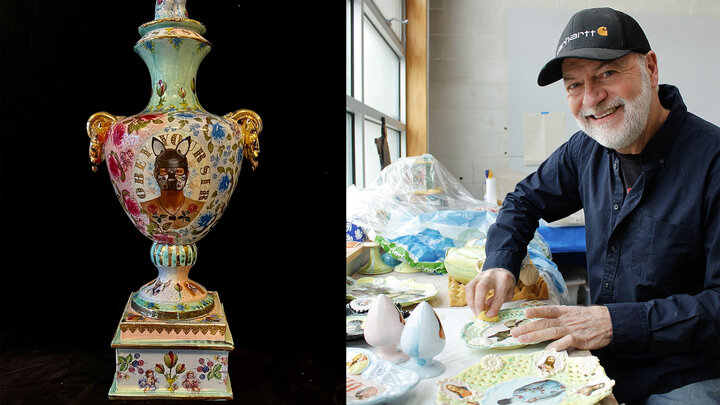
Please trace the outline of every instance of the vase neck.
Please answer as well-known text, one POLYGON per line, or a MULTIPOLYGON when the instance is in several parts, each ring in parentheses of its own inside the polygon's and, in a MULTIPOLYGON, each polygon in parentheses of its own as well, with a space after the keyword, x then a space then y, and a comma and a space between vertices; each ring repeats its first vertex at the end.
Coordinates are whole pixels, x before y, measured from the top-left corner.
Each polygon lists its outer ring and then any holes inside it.
POLYGON ((196 77, 199 65, 210 50, 210 43, 200 35, 204 30, 202 24, 190 19, 174 20, 164 19, 151 22, 141 26, 140 32, 143 36, 137 43, 134 48, 144 61, 150 73, 151 79, 151 97, 145 111, 205 111, 199 103, 197 96, 196 77))

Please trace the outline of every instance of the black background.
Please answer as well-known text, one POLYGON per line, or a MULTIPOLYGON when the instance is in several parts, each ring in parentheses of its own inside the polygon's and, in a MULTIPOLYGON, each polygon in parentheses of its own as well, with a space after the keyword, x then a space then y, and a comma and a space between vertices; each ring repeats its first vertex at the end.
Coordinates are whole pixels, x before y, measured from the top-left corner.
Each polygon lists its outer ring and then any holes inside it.
MULTIPOLYGON (((89 3, 57 1, 2 0, 0 171, 0 288, 0 403, 104 404, 114 375, 114 351, 109 345, 129 294, 158 274, 148 258, 151 241, 135 229, 115 197, 104 162, 97 173, 91 172, 85 126, 90 115, 101 110, 126 117, 144 110, 152 92, 148 70, 133 48, 140 36, 136 28, 154 18, 154 1, 97 1, 89 3)), ((263 121, 258 169, 254 171, 244 161, 237 188, 223 217, 206 237, 197 243, 199 258, 189 276, 220 295, 236 343, 228 367, 237 404, 341 403, 343 383, 343 289, 328 287, 343 282, 342 232, 344 209, 344 2, 297 2, 188 0, 189 17, 205 24, 212 49, 200 66, 197 77, 198 98, 207 111, 219 115, 246 107, 258 113, 263 121)))

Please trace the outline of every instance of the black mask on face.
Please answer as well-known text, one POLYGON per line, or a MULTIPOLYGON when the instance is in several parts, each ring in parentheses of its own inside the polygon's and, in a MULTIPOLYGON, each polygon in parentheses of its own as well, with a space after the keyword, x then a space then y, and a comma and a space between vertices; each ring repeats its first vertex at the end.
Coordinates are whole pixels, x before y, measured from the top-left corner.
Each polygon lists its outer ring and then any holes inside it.
POLYGON ((154 172, 155 177, 161 190, 182 190, 187 183, 188 175, 188 162, 186 156, 189 150, 190 142, 190 138, 186 137, 178 145, 176 149, 166 149, 164 144, 156 138, 153 139, 152 147, 156 156, 154 172))

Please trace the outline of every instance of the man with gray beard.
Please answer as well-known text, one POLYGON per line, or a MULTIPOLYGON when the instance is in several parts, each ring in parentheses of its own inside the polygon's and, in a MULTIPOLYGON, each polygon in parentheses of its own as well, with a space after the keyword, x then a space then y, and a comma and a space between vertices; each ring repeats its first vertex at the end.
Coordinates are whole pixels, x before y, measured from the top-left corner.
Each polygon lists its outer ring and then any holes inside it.
POLYGON ((527 318, 541 318, 513 329, 512 334, 522 342, 552 341, 548 347, 563 350, 571 348, 591 350, 600 360, 608 376, 616 381, 614 393, 618 400, 627 404, 720 404, 720 128, 688 112, 677 87, 659 84, 658 55, 652 50, 642 28, 632 17, 609 8, 594 8, 575 13, 562 34, 553 59, 542 68, 537 81, 541 87, 562 79, 566 91, 569 108, 581 129, 507 195, 494 225, 489 229, 483 270, 466 286, 466 298, 474 314, 487 310, 486 316, 496 316, 503 302, 511 299, 521 263, 541 217, 550 223, 584 208, 586 225, 587 267, 592 306, 553 306, 528 308, 527 318), (492 289, 496 293, 486 301, 486 293, 492 289))

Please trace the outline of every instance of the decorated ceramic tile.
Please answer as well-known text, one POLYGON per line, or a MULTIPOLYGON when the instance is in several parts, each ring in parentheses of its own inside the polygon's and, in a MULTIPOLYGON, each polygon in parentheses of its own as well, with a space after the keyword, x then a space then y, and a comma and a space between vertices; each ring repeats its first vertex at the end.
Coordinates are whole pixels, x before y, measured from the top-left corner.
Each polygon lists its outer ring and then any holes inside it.
POLYGON ((499 313, 499 320, 496 322, 487 322, 480 319, 477 319, 464 325, 461 331, 461 336, 466 345, 471 348, 484 349, 508 349, 520 347, 527 345, 526 343, 522 343, 511 335, 511 330, 516 327, 532 320, 525 318, 525 308, 514 308, 512 309, 502 309, 499 313))
POLYGON ((347 347, 346 352, 346 404, 368 405, 388 402, 405 395, 417 385, 419 381, 417 374, 412 371, 378 358, 373 352, 364 349, 347 347))
POLYGON ((570 357, 563 351, 546 350, 537 352, 502 356, 491 354, 482 358, 480 362, 464 370, 456 376, 438 381, 438 391, 436 402, 443 405, 473 404, 478 405, 532 404, 537 405, 589 405, 594 404, 611 394, 615 382, 606 376, 604 369, 595 356, 579 357, 570 357))
POLYGON ((232 398, 228 375, 228 352, 215 350, 174 350, 135 348, 133 349, 117 349, 115 379, 109 394, 113 398, 150 398, 154 397, 217 398, 232 398))
POLYGON ((348 299, 355 299, 360 297, 375 296, 379 294, 383 294, 388 295, 397 305, 406 306, 429 300, 436 296, 439 292, 436 286, 431 283, 418 283, 412 279, 401 280, 392 276, 384 278, 370 277, 361 278, 352 283, 346 284, 346 295, 348 299))

